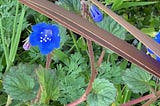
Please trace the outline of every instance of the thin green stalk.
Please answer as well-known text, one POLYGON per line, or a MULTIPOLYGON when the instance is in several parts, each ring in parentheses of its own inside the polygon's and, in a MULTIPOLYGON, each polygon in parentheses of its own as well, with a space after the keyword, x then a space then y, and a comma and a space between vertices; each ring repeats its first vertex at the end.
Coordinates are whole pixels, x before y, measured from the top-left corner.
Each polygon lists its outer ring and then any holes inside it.
POLYGON ((80 51, 76 42, 76 40, 72 31, 70 31, 71 36, 73 40, 75 46, 78 52, 80 52, 80 51))
POLYGON ((26 10, 24 6, 22 9, 21 17, 20 15, 20 20, 18 25, 17 32, 15 36, 15 37, 12 48, 11 49, 9 57, 10 60, 13 64, 13 62, 15 58, 18 47, 18 46, 20 39, 21 32, 23 23, 24 16, 25 14, 25 10, 26 10))
POLYGON ((72 51, 71 50, 75 47, 73 46, 77 46, 76 45, 83 37, 82 36, 75 42, 77 43, 73 43, 75 44, 68 50, 68 53, 72 51))
POLYGON ((17 0, 16 11, 15 18, 14 19, 13 28, 11 42, 11 46, 10 51, 12 52, 14 48, 13 49, 13 45, 15 41, 16 32, 17 24, 18 13, 19 7, 19 2, 17 0))
POLYGON ((9 106, 12 102, 12 98, 8 95, 7 102, 5 106, 9 106))
POLYGON ((5 44, 5 39, 3 30, 2 19, 0 19, 0 25, 1 33, 2 43, 4 51, 6 61, 7 65, 8 68, 10 64, 9 57, 9 51, 6 45, 5 44))

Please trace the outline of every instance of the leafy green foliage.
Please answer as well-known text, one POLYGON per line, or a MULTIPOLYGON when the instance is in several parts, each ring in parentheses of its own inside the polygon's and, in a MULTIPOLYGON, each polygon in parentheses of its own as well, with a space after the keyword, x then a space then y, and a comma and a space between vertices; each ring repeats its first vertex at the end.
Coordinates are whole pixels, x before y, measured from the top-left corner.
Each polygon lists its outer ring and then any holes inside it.
POLYGON ((67 35, 67 32, 66 28, 60 25, 59 26, 61 39, 61 48, 69 39, 69 35, 67 35))
POLYGON ((142 93, 142 94, 148 91, 149 91, 150 87, 149 82, 151 79, 151 75, 147 72, 140 68, 136 67, 129 69, 127 69, 123 76, 123 79, 124 81, 128 86, 134 93, 142 93))
POLYGON ((7 100, 6 96, 4 95, 0 95, 0 106, 6 105, 5 104, 7 100))
POLYGON ((3 83, 4 88, 7 94, 9 94, 13 99, 18 100, 26 101, 31 100, 34 98, 35 98, 37 91, 35 88, 35 85, 34 78, 29 75, 30 74, 35 70, 31 69, 36 66, 31 66, 23 64, 21 64, 19 65, 11 68, 10 70, 4 78, 3 83))
POLYGON ((84 71, 87 70, 86 62, 84 58, 80 53, 74 53, 76 54, 72 54, 69 59, 66 59, 64 63, 65 65, 65 67, 62 67, 62 65, 58 65, 57 67, 57 71, 56 71, 59 78, 60 88, 60 98, 58 100, 63 104, 65 104, 71 101, 75 101, 74 100, 79 98, 84 92, 84 88, 86 85, 84 76, 82 72, 86 72, 84 71))
MULTIPOLYGON (((0 0, 0 18, 2 21, 2 28, 0 24, 1 31, 0 38, 0 105, 6 105, 7 99, 8 94, 13 98, 11 106, 26 106, 30 105, 37 106, 62 106, 75 100, 82 96, 89 82, 90 74, 90 69, 88 55, 86 52, 87 50, 87 46, 85 38, 81 37, 75 33, 68 30, 60 25, 58 25, 60 29, 61 43, 61 47, 53 52, 53 60, 51 64, 51 70, 47 70, 41 67, 38 68, 36 72, 34 71, 37 66, 28 64, 21 64, 21 62, 25 63, 27 62, 40 64, 45 66, 46 56, 42 56, 39 52, 37 48, 32 48, 28 51, 22 50, 22 42, 29 34, 30 30, 30 26, 39 22, 44 22, 51 23, 55 24, 56 23, 45 16, 31 9, 25 9, 23 7, 20 3, 17 14, 16 16, 16 12, 17 0, 0 0), (6 66, 6 62, 5 60, 7 56, 4 55, 4 51, 3 40, 8 51, 10 51, 12 41, 17 43, 19 39, 20 41, 19 45, 16 45, 15 48, 18 48, 14 62, 9 65, 20 64, 11 68, 9 72, 5 72, 6 66), (20 17, 22 14, 21 9, 25 10, 25 15, 24 20, 21 20, 23 25, 18 28, 22 30, 18 32, 20 33, 23 29, 22 35, 16 41, 13 32, 14 20, 17 19, 15 26, 15 35, 17 32, 17 27, 20 22, 20 17), (42 92, 39 102, 35 104, 31 104, 31 101, 34 100, 40 86, 41 84, 42 92), (4 38, 1 37, 3 31, 4 38), (2 78, 4 78, 2 86, 2 78)), ((142 93, 148 94, 149 88, 150 86, 155 87, 159 90, 159 85, 158 78, 156 79, 147 73, 138 68, 134 67, 130 67, 130 63, 126 60, 121 58, 115 53, 106 49, 106 53, 102 64, 97 68, 98 72, 97 78, 94 82, 92 91, 89 95, 86 102, 81 103, 79 106, 87 106, 85 105, 94 106, 103 106, 112 105, 118 106, 128 101, 142 96, 142 93), (128 68, 126 71, 126 67, 128 68)), ((142 0, 142 2, 135 2, 132 0, 100 0, 98 1, 108 5, 113 10, 129 22, 134 25, 142 31, 152 37, 156 34, 154 33, 160 30, 160 18, 159 14, 160 12, 160 8, 159 3, 155 4, 156 3, 150 2, 152 0, 142 0), (151 3, 152 5, 147 5, 151 3)), ((136 39, 132 36, 122 27, 111 18, 104 13, 104 19, 101 23, 95 23, 100 27, 104 29, 118 37, 130 43, 136 39)), ((68 10, 76 13, 80 14, 80 0, 56 0, 56 4, 63 7, 68 10)), ((97 60, 102 50, 102 47, 94 43, 93 45, 95 60, 97 60)), ((159 106, 159 100, 151 105, 159 106)))
POLYGON ((123 71, 120 67, 115 65, 113 66, 109 63, 103 62, 105 63, 102 63, 98 69, 99 73, 99 75, 97 75, 101 78, 104 78, 109 80, 110 81, 115 84, 122 84, 123 80, 122 82, 122 75, 123 71))
POLYGON ((126 31, 125 29, 110 17, 108 16, 104 16, 104 18, 101 22, 97 23, 98 26, 103 29, 107 31, 120 38, 124 40, 125 39, 126 31))
POLYGON ((101 79, 97 78, 93 83, 92 88, 93 89, 91 95, 90 93, 87 99, 87 104, 88 102, 89 106, 110 106, 111 102, 112 104, 115 99, 116 95, 116 89, 113 85, 113 84, 108 81, 109 80, 101 79))
POLYGON ((80 1, 78 0, 59 0, 55 3, 61 6, 70 11, 73 11, 77 13, 80 13, 80 1))
POLYGON ((158 1, 153 2, 149 2, 148 1, 146 2, 145 2, 141 1, 143 2, 138 1, 126 0, 128 1, 124 0, 105 0, 106 4, 109 4, 113 3, 112 8, 112 10, 116 11, 114 10, 119 10, 123 8, 127 8, 131 7, 140 6, 148 5, 158 3, 158 1))
POLYGON ((42 90, 40 102, 42 103, 46 103, 48 104, 50 100, 56 100, 59 96, 59 86, 57 81, 58 81, 54 71, 52 70, 47 70, 41 67, 39 67, 36 72, 37 76, 38 76, 38 80, 40 84, 42 90))

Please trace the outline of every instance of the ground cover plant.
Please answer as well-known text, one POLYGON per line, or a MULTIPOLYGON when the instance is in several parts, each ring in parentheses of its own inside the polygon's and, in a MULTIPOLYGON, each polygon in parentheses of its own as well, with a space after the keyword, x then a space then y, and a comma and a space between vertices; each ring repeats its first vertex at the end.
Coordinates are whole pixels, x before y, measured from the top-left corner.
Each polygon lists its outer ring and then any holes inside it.
MULTIPOLYGON (((62 25, 20 3, 16 0, 1 0, 0 3, 0 106, 64 106, 62 105, 71 106, 129 106, 133 105, 136 106, 159 106, 160 89, 159 78, 128 61, 114 52, 99 45, 98 44, 87 39, 66 28, 62 25)), ((122 17, 130 23, 152 38, 155 42, 160 43, 160 2, 155 0, 99 0, 102 4, 106 6, 122 17)), ((113 19, 106 14, 89 0, 50 0, 51 2, 67 10, 75 13, 81 16, 86 20, 113 34, 117 37, 127 42, 159 61, 160 59, 152 50, 146 47, 129 33, 113 19)))

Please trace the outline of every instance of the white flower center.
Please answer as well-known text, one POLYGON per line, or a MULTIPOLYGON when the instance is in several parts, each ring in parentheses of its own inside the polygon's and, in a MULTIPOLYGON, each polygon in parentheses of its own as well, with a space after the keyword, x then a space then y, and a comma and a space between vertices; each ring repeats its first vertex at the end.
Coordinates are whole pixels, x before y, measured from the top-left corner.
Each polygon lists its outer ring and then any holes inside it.
POLYGON ((51 38, 52 34, 52 30, 44 30, 44 32, 39 33, 41 34, 40 39, 41 44, 43 42, 47 42, 53 40, 51 38))

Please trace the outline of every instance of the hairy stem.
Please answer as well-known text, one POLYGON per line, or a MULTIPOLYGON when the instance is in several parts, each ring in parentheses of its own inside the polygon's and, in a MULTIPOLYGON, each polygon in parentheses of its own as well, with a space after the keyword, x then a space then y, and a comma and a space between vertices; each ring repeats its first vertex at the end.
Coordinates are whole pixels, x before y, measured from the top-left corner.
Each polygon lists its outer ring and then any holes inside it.
POLYGON ((87 88, 84 94, 77 100, 71 103, 66 105, 67 106, 75 106, 86 100, 88 95, 90 92, 92 88, 92 84, 95 78, 96 78, 97 72, 95 68, 94 62, 95 64, 94 59, 94 54, 91 40, 88 40, 87 38, 88 51, 90 60, 91 68, 91 77, 87 88))
POLYGON ((103 60, 105 54, 105 50, 102 51, 97 63, 97 67, 99 67, 101 64, 103 60))
POLYGON ((51 62, 52 61, 51 54, 48 54, 46 58, 46 69, 49 69, 51 62))

